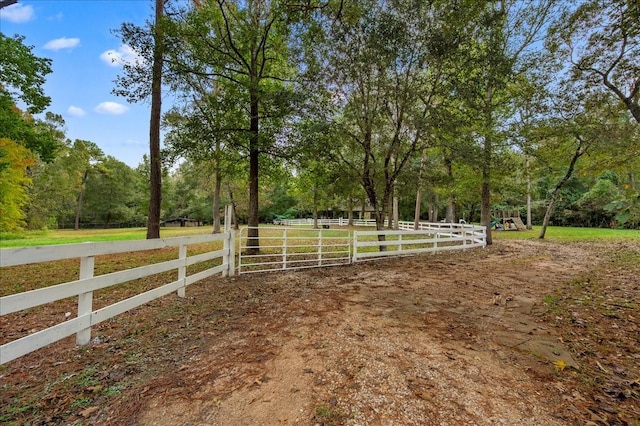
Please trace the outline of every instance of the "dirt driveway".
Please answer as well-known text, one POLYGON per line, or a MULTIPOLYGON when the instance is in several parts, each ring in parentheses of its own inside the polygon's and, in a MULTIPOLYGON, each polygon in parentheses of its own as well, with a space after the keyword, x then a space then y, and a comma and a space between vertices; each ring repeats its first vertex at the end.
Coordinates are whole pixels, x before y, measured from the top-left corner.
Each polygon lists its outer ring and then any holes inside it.
POLYGON ((68 340, 29 356, 4 370, 0 379, 10 386, 16 379, 37 381, 39 377, 60 377, 49 371, 55 364, 68 370, 78 363, 93 364, 98 391, 119 386, 117 395, 96 397, 75 411, 66 407, 47 417, 45 423, 172 425, 522 425, 640 425, 640 265, 629 268, 629 257, 640 260, 640 242, 617 244, 563 244, 534 241, 498 241, 488 249, 371 262, 351 266, 210 280, 187 289, 187 299, 168 297, 98 329, 90 349, 63 349, 68 340))

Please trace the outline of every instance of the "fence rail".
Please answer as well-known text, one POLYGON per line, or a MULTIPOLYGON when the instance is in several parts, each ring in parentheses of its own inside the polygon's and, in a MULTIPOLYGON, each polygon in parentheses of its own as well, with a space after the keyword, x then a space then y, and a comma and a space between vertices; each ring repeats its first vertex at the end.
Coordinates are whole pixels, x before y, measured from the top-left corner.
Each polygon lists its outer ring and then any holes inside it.
POLYGON ((264 227, 258 228, 260 247, 259 253, 251 253, 248 244, 248 230, 257 228, 246 227, 241 229, 239 238, 238 267, 238 274, 261 272, 342 265, 350 263, 351 255, 351 235, 349 230, 338 230, 264 227))
MULTIPOLYGON (((405 221, 398 221, 398 229, 405 230, 448 229, 458 229, 470 226, 472 226, 465 223, 435 222, 418 222, 417 229, 415 222, 405 221)), ((284 226, 314 226, 314 218, 304 218, 302 219, 288 219, 280 220, 279 223, 284 226)), ((349 220, 344 218, 332 218, 334 219, 319 218, 316 223, 320 226, 349 226, 349 220)), ((352 219, 352 226, 359 226, 376 227, 376 219, 352 219)), ((388 221, 384 220, 384 226, 388 226, 388 221)))
MULTIPOLYGON (((280 220, 277 224, 285 226, 306 226, 306 227, 314 225, 314 218, 304 218, 302 219, 286 219, 280 220)), ((319 218, 316 223, 320 226, 328 226, 332 225, 337 226, 349 226, 349 220, 342 218, 329 219, 325 218, 319 218)), ((376 222, 375 219, 353 219, 352 222, 353 226, 376 226, 376 222)))
POLYGON ((0 317, 70 297, 78 297, 77 317, 0 345, 0 365, 76 333, 76 344, 83 345, 90 342, 92 326, 174 291, 181 297, 185 297, 185 288, 195 282, 218 273, 224 276, 234 274, 234 256, 235 236, 228 228, 224 233, 164 239, 76 244, 5 249, 0 249, 0 267, 5 267, 71 259, 80 259, 79 276, 77 280, 15 294, 0 297, 0 317), (105 255, 168 248, 177 247, 179 256, 175 259, 106 274, 94 277, 95 257, 105 255), (177 271, 177 280, 173 281, 97 310, 93 309, 93 291, 168 271, 177 271), (221 241, 223 248, 191 256, 187 256, 188 245, 214 243, 219 248, 221 241), (187 276, 187 267, 220 258, 221 264, 187 276))
POLYGON ((463 224, 423 223, 422 229, 414 231, 414 225, 411 221, 411 230, 393 230, 355 231, 353 241, 353 262, 368 260, 385 257, 400 256, 424 253, 436 253, 441 251, 460 250, 486 246, 486 236, 485 227, 463 224))

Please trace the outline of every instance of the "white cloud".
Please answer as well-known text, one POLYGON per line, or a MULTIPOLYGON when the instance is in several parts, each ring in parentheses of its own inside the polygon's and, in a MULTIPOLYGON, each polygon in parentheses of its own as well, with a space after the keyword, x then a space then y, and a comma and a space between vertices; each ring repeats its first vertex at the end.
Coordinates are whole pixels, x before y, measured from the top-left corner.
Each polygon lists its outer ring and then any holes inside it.
POLYGON ((0 9, 0 18, 14 23, 23 23, 31 20, 34 15, 34 11, 32 5, 23 5, 19 3, 0 9))
POLYGON ((144 64, 145 61, 144 58, 135 51, 128 45, 121 45, 117 50, 111 49, 104 52, 100 55, 100 59, 108 65, 114 67, 121 66, 125 64, 129 64, 133 65, 144 64))
POLYGON ((73 48, 79 45, 81 39, 77 38, 68 38, 62 37, 64 38, 54 39, 49 41, 44 45, 44 49, 53 50, 57 50, 69 48, 73 48))
POLYGON ((63 12, 59 12, 55 15, 49 16, 47 19, 47 20, 52 21, 60 21, 62 20, 64 16, 62 13, 63 12))
POLYGON ((108 102, 103 102, 98 105, 95 109, 95 111, 102 114, 119 115, 123 114, 129 109, 127 106, 114 102, 106 101, 108 102))
POLYGON ((67 113, 72 116, 77 117, 81 117, 85 115, 86 113, 82 108, 71 105, 67 110, 67 113))

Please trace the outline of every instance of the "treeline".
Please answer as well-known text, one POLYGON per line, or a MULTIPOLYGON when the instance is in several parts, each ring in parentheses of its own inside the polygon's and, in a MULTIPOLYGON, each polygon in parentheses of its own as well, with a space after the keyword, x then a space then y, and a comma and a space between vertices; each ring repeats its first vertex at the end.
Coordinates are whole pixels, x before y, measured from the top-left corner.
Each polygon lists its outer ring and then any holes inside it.
MULTIPOLYGON (((281 216, 332 216, 367 210, 382 228, 397 197, 402 218, 456 221, 461 218, 487 225, 503 210, 519 211, 524 220, 542 225, 541 238, 548 224, 637 228, 640 224, 640 14, 635 0, 565 2, 560 0, 430 1, 403 0, 229 1, 191 2, 156 1, 156 21, 142 28, 125 22, 118 33, 144 60, 125 65, 113 91, 133 102, 149 100, 160 65, 164 90, 172 91, 178 101, 163 114, 164 139, 161 218, 186 217, 219 226, 221 205, 233 204, 239 220, 252 225, 281 216)), ((5 228, 55 226, 75 222, 108 224, 145 221, 149 211, 150 174, 149 160, 133 170, 104 155, 88 141, 66 142, 54 115, 41 123, 18 111, 21 120, 54 137, 55 145, 31 144, 17 132, 3 134, 3 150, 25 160, 11 168, 13 195, 2 199, 3 209, 13 211, 13 219, 1 222, 5 228)), ((46 75, 48 61, 32 57, 31 75, 46 75)), ((4 105, 13 111, 19 90, 7 94, 4 105)), ((3 81, 3 87, 19 87, 20 78, 3 81)), ((2 38, 4 43, 20 46, 22 40, 2 38)), ((47 102, 39 102, 30 113, 43 111, 47 102)), ((258 246, 258 231, 249 238, 258 246)))
MULTIPOLYGON (((63 143, 55 159, 49 163, 39 161, 29 167, 26 197, 30 200, 24 207, 24 226, 29 229, 139 227, 145 227, 149 198, 149 164, 146 158, 135 168, 104 154, 96 145, 87 141, 77 140, 72 143, 63 143)), ((321 180, 314 180, 319 174, 295 173, 287 166, 272 164, 261 183, 260 194, 260 223, 269 223, 282 218, 310 217, 347 218, 350 209, 355 217, 373 217, 370 204, 362 191, 354 190, 351 197, 343 196, 351 183, 340 168, 324 169, 321 180)), ((638 228, 639 224, 637 212, 627 218, 627 194, 632 193, 628 175, 624 177, 613 171, 605 171, 597 176, 581 173, 572 176, 564 187, 551 220, 552 224, 569 226, 638 228)), ((213 227, 213 200, 215 189, 214 169, 189 161, 182 161, 180 165, 163 173, 162 221, 185 217, 213 227)), ((452 193, 456 193, 456 221, 462 218, 469 222, 480 222, 480 200, 477 194, 481 184, 473 169, 463 167, 455 168, 456 182, 450 181, 450 172, 444 163, 434 162, 422 178, 425 183, 422 197, 420 220, 445 221, 452 193)), ((513 153, 503 162, 509 170, 495 187, 493 209, 494 217, 517 211, 524 220, 526 216, 527 186, 524 154, 513 153)), ((532 220, 535 225, 541 224, 546 211, 548 195, 557 182, 546 167, 535 167, 530 177, 532 184, 532 220)), ((248 221, 249 197, 245 175, 240 173, 236 179, 224 178, 219 205, 234 204, 238 222, 245 225, 248 221)), ((419 172, 420 165, 417 158, 407 169, 406 180, 398 188, 400 220, 414 220, 415 204, 415 186, 410 182, 419 172)))

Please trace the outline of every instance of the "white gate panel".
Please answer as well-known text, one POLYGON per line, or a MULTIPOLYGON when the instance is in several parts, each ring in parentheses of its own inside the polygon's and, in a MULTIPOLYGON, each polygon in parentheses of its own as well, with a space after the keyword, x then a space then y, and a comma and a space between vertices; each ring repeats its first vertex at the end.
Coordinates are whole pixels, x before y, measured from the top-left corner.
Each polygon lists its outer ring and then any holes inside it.
POLYGON ((259 252, 255 253, 251 252, 252 247, 248 246, 248 235, 249 226, 241 229, 239 238, 238 269, 239 274, 333 266, 349 264, 351 260, 351 234, 349 230, 339 229, 316 229, 276 227, 258 227, 259 252))

